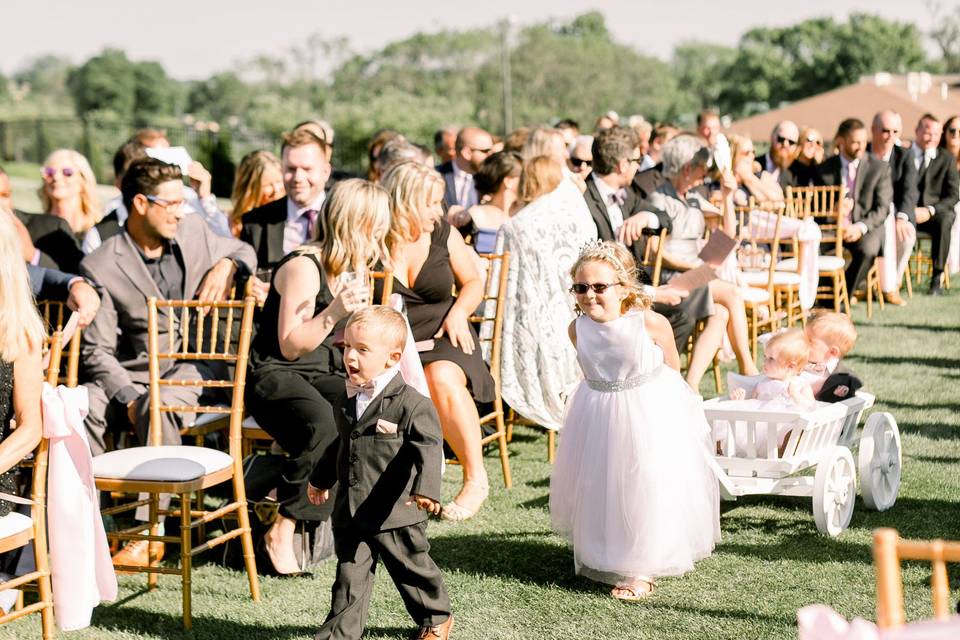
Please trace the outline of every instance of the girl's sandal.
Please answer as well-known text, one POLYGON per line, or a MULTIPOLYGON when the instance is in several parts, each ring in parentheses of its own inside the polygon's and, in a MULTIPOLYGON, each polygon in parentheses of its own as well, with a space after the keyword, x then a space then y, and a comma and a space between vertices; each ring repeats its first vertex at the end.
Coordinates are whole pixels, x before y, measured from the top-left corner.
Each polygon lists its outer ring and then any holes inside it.
POLYGON ((626 585, 614 587, 611 592, 612 597, 622 601, 633 602, 641 600, 649 596, 653 591, 654 586, 652 582, 642 581, 634 585, 626 585))

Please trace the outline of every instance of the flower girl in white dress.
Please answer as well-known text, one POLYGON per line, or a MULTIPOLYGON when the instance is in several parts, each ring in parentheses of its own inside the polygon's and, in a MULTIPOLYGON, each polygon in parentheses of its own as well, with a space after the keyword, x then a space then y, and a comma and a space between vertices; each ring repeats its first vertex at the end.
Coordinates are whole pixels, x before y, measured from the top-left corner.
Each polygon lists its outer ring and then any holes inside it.
POLYGON ((708 463, 711 444, 700 397, 690 389, 678 372, 679 360, 669 322, 649 309, 650 299, 639 286, 635 261, 625 248, 611 241, 587 244, 572 269, 573 290, 580 315, 568 328, 585 378, 567 403, 557 459, 551 480, 550 507, 553 527, 572 542, 576 573, 613 586, 612 597, 636 601, 652 592, 655 577, 681 574, 692 569, 694 562, 709 555, 720 537, 718 481, 708 463))

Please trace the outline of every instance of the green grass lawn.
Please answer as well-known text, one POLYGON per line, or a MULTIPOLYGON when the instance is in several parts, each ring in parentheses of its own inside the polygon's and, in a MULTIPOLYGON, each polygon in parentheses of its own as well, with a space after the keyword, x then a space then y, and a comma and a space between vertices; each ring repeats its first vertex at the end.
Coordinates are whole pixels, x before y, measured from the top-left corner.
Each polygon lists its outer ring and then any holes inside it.
MULTIPOLYGON (((443 570, 456 615, 454 637, 466 640, 592 638, 615 639, 711 639, 796 638, 796 610, 810 603, 826 603, 848 618, 874 618, 874 577, 871 553, 871 531, 878 527, 896 527, 907 538, 960 538, 960 343, 959 293, 940 298, 915 297, 906 308, 888 308, 866 323, 864 305, 854 308, 861 339, 848 361, 879 399, 874 409, 893 412, 903 433, 903 479, 898 503, 886 513, 867 512, 859 498, 850 529, 836 539, 825 538, 816 531, 808 499, 756 497, 722 505, 722 540, 714 554, 686 576, 661 580, 653 597, 633 605, 612 600, 606 588, 574 575, 572 553, 550 529, 548 509, 549 468, 544 435, 520 428, 511 446, 514 488, 503 491, 498 462, 491 451, 486 462, 492 485, 491 499, 475 519, 459 524, 436 522, 430 528, 434 557, 443 570)), ((310 639, 327 612, 335 565, 331 560, 310 579, 261 578, 263 601, 250 602, 244 575, 209 563, 195 568, 193 588, 194 632, 181 632, 179 579, 163 575, 158 591, 144 592, 145 577, 120 577, 120 602, 97 608, 90 629, 62 635, 79 639, 310 639)), ((366 638, 404 638, 412 626, 386 573, 382 570, 373 598, 366 638)), ((908 620, 931 617, 928 565, 909 564, 904 573, 908 620)), ((38 638, 40 621, 33 616, 0 629, 0 638, 38 638)), ((452 497, 458 487, 459 468, 451 467, 444 481, 445 496, 452 497)), ((713 391, 705 380, 705 395, 713 391)))

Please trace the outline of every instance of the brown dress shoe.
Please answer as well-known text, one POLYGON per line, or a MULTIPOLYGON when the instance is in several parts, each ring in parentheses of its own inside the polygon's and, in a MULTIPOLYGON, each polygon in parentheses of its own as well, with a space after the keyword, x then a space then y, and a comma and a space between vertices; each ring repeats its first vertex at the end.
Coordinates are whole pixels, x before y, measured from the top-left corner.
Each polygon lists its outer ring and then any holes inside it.
POLYGON ((438 626, 422 626, 411 638, 414 640, 447 640, 450 635, 450 631, 453 625, 453 616, 451 615, 448 619, 438 626))
MULTIPOLYGON (((121 566, 144 567, 149 566, 148 549, 150 545, 149 541, 140 540, 136 540, 129 543, 115 555, 113 556, 112 561, 114 566, 121 566)), ((153 549, 152 560, 157 563, 163 558, 165 550, 165 545, 161 542, 157 542, 152 545, 153 549)))
POLYGON ((906 306, 906 302, 900 295, 897 291, 892 291, 883 293, 885 302, 892 305, 897 306, 906 306))

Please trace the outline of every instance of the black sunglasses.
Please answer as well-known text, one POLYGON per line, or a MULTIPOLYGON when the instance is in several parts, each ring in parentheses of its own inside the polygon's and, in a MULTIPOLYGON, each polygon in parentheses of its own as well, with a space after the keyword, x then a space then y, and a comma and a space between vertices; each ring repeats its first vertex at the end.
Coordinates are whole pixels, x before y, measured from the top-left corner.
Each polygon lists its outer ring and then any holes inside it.
POLYGON ((946 130, 948 135, 951 137, 955 137, 959 132, 960 134, 960 128, 951 127, 946 130))
POLYGON ((570 157, 570 161, 574 168, 579 168, 584 165, 591 168, 593 161, 579 158, 570 157))
POLYGON ((584 295, 591 289, 597 294, 602 294, 609 288, 616 286, 621 283, 612 283, 608 284, 604 283, 574 283, 569 290, 578 295, 584 295))
POLYGON ((793 146, 797 144, 797 140, 787 138, 783 136, 776 136, 776 142, 782 145, 787 146, 793 146))

